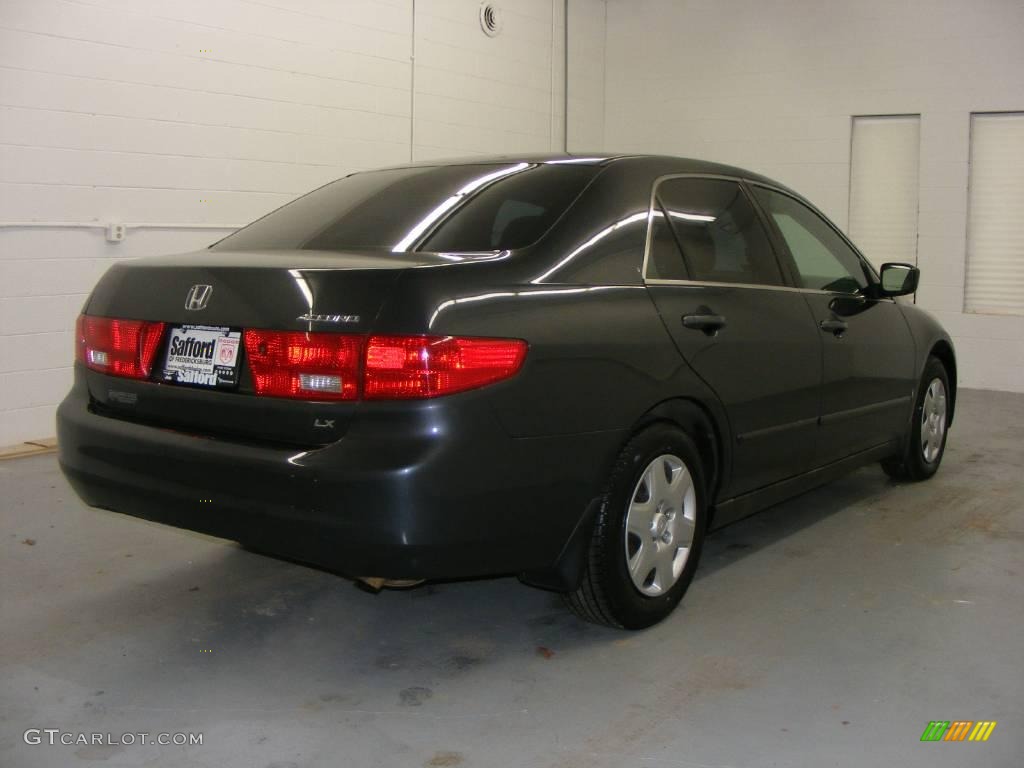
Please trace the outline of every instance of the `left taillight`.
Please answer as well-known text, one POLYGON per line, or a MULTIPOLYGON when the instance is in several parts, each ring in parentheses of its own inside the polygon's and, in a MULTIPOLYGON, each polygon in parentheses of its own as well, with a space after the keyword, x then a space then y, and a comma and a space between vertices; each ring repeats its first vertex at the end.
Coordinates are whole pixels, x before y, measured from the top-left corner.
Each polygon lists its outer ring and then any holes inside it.
POLYGON ((82 315, 76 321, 76 359, 90 369, 111 375, 139 379, 149 378, 155 356, 161 340, 165 324, 161 322, 130 320, 82 315))
POLYGON ((445 337, 420 335, 406 336, 361 335, 316 332, 253 330, 244 332, 245 348, 256 394, 306 400, 391 400, 432 398, 456 393, 495 383, 513 376, 523 364, 527 350, 526 341, 515 339, 445 337))
POLYGON ((358 397, 363 337, 358 335, 295 331, 245 330, 244 342, 256 394, 310 400, 353 400, 358 397))
POLYGON ((369 399, 423 399, 449 395, 502 381, 515 375, 523 364, 527 350, 526 341, 516 339, 476 338, 424 336, 391 336, 373 335, 367 341, 365 360, 364 398, 369 399))

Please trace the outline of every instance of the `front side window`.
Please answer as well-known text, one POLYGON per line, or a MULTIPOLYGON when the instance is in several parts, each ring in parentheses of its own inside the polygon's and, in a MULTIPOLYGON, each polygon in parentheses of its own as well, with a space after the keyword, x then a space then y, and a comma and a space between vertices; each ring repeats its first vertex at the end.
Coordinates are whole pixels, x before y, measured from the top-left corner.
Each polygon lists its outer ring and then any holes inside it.
POLYGON ((780 268, 754 209, 737 182, 727 180, 692 178, 674 178, 663 181, 656 189, 648 277, 668 277, 698 281, 768 285, 783 285, 780 268))
POLYGON ((857 255, 834 229, 818 214, 792 197, 763 187, 754 187, 756 197, 769 214, 778 228, 790 251, 804 288, 847 293, 856 293, 867 287, 868 281, 863 264, 857 255))
POLYGON ((288 249, 342 251, 352 249, 378 249, 400 253, 415 251, 489 251, 522 248, 541 238, 601 169, 590 165, 505 163, 398 168, 354 174, 326 185, 282 207, 214 245, 216 250, 265 250, 288 249))

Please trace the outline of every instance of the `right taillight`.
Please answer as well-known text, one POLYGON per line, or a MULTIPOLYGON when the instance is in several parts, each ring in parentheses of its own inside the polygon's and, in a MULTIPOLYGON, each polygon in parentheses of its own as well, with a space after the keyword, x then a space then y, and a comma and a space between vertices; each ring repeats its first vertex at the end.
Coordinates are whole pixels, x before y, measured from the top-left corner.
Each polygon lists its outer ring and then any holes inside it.
POLYGON ((525 341, 516 339, 473 338, 426 336, 390 336, 374 335, 367 341, 365 361, 364 398, 369 399, 416 399, 438 397, 479 387, 509 378, 517 372, 525 359, 527 345, 525 341))

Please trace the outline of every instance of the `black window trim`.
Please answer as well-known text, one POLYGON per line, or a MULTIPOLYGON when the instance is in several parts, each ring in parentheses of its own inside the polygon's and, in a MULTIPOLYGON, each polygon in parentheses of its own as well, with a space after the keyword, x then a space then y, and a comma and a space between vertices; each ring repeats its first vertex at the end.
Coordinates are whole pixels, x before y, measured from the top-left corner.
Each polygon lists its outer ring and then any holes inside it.
MULTIPOLYGON (((669 214, 664 203, 655 190, 655 201, 654 203, 663 219, 671 239, 675 244, 678 251, 679 260, 682 265, 682 271, 686 276, 685 280, 692 281, 690 264, 687 260, 682 242, 678 231, 669 218, 669 214)), ((649 228, 653 228, 653 215, 649 219, 649 228)))

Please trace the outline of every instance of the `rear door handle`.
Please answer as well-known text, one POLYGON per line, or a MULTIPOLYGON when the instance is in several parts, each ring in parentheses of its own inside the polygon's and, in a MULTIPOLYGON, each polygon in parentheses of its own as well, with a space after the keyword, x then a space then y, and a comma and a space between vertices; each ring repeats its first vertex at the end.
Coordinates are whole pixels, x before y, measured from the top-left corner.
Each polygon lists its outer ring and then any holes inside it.
POLYGON ((832 333, 837 337, 842 336, 848 328, 848 324, 844 321, 836 319, 831 319, 829 320, 824 320, 820 322, 820 327, 823 332, 828 332, 832 333))
POLYGON ((699 330, 710 336, 714 336, 718 331, 726 326, 726 319, 724 316, 712 314, 695 314, 682 316, 682 322, 684 327, 690 329, 699 330))

